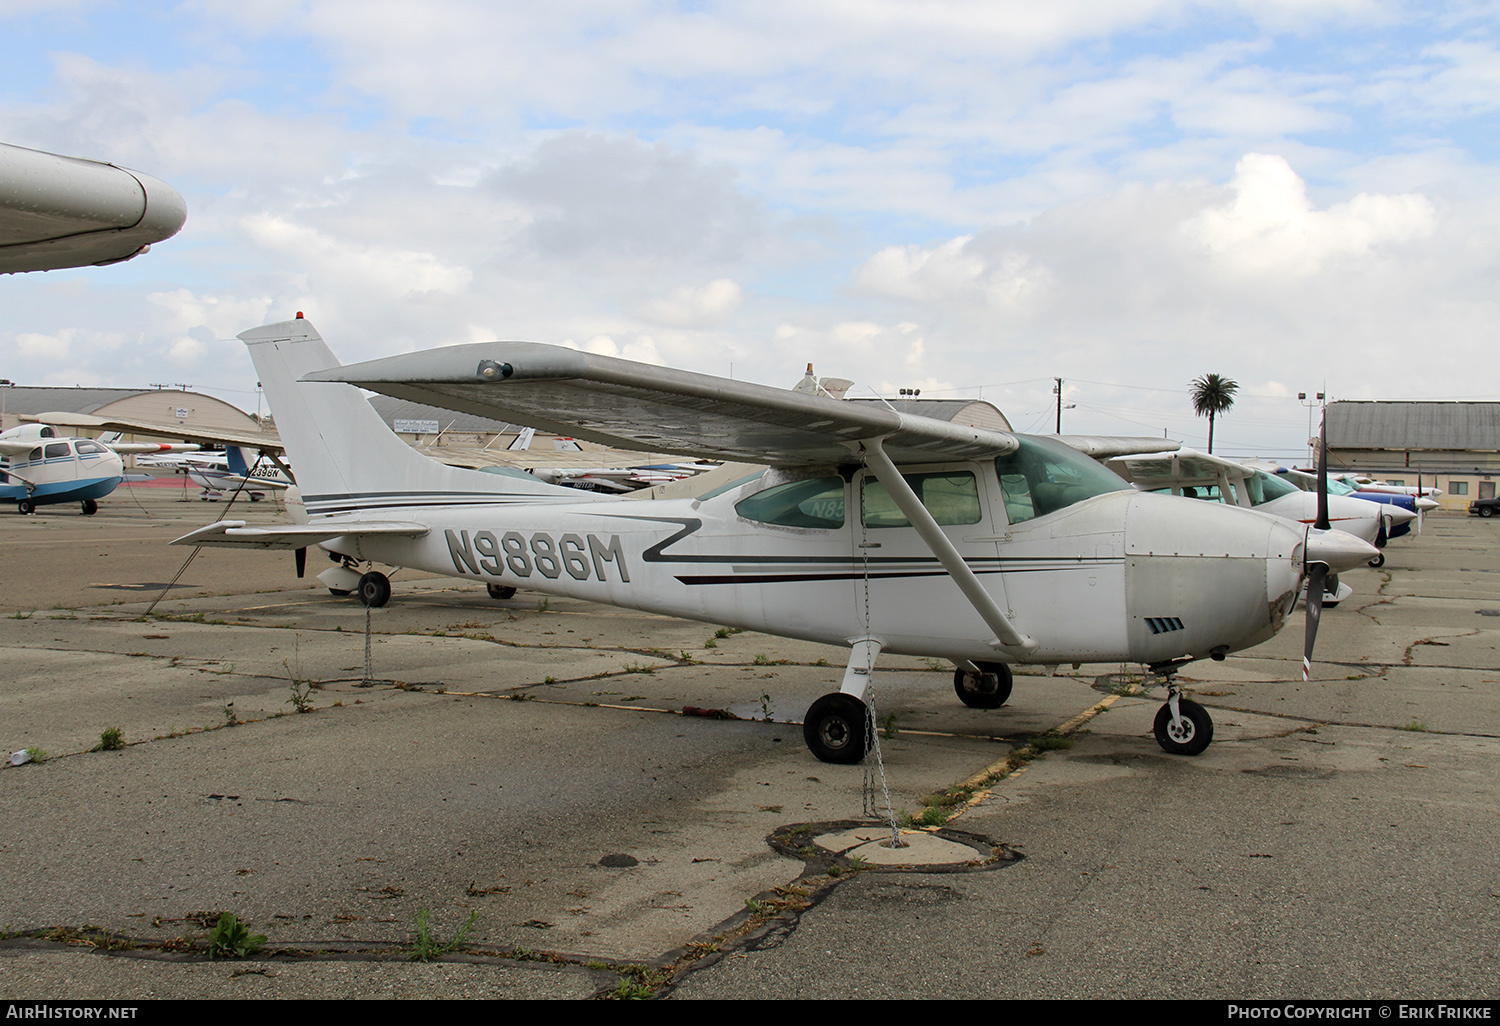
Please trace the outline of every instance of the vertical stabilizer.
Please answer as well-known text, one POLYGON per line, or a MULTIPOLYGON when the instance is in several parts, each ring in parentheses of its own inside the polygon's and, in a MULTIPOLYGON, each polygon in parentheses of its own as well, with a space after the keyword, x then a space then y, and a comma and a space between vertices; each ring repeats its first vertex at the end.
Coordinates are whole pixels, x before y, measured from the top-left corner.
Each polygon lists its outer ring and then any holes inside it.
POLYGON ((391 431, 358 388, 345 384, 301 381, 309 373, 341 366, 311 323, 299 315, 297 319, 265 325, 239 334, 248 348, 310 516, 364 512, 389 515, 394 510, 436 505, 476 505, 547 501, 587 501, 587 496, 575 490, 550 486, 519 471, 499 474, 449 467, 416 452, 391 431))

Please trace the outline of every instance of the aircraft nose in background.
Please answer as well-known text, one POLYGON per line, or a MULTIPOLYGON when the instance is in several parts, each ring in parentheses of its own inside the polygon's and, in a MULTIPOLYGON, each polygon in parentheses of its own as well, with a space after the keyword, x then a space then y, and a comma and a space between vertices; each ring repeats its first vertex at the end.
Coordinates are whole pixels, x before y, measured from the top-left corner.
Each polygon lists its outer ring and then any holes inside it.
POLYGON ((1331 573, 1337 574, 1366 564, 1380 555, 1378 548, 1359 538, 1340 530, 1320 530, 1309 527, 1307 536, 1305 563, 1325 563, 1331 573))

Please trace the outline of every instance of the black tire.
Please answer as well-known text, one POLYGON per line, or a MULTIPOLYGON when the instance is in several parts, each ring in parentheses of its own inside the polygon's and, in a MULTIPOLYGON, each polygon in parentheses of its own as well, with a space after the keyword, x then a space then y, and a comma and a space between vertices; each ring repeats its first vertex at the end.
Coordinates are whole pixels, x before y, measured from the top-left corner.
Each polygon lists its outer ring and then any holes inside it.
POLYGON ((1485 506, 1478 509, 1478 515, 1482 518, 1490 518, 1494 516, 1495 512, 1495 507, 1485 506))
POLYGON ((984 690, 982 681, 976 680, 974 675, 961 668, 956 669, 954 677, 954 689, 959 699, 969 708, 999 708, 1009 699, 1013 688, 1013 675, 1009 666, 1001 663, 976 663, 983 674, 993 676, 996 684, 995 690, 984 690))
POLYGON ((1384 566, 1386 559, 1385 554, 1382 552, 1377 555, 1377 557, 1368 561, 1368 565, 1372 568, 1377 569, 1384 566))
POLYGON ((386 575, 377 571, 364 574, 360 579, 358 593, 360 600, 365 607, 378 608, 384 606, 389 600, 391 593, 390 583, 386 575))
POLYGON ((98 510, 98 505, 96 501, 92 499, 87 499, 82 501, 81 506, 81 512, 83 516, 92 516, 96 514, 98 510))
POLYGON ((18 500, 17 508, 19 515, 31 515, 35 510, 35 504, 32 500, 26 499, 18 500))
POLYGON ((1204 751, 1213 739, 1213 724, 1208 712, 1199 704, 1187 699, 1179 699, 1179 708, 1182 719, 1182 728, 1174 734, 1170 707, 1164 703, 1156 716, 1154 726, 1155 737, 1161 748, 1170 754, 1187 755, 1197 755, 1204 751))
POLYGON ((334 596, 339 597, 348 597, 351 593, 349 590, 329 588, 329 593, 334 596))
POLYGON ((837 764, 856 764, 863 760, 868 748, 869 738, 868 708, 863 701, 843 693, 830 693, 816 700, 807 712, 804 724, 804 739, 809 749, 820 761, 837 764))
POLYGON ((498 601, 502 601, 512 599, 518 590, 514 587, 499 585, 491 583, 486 586, 489 597, 498 601))

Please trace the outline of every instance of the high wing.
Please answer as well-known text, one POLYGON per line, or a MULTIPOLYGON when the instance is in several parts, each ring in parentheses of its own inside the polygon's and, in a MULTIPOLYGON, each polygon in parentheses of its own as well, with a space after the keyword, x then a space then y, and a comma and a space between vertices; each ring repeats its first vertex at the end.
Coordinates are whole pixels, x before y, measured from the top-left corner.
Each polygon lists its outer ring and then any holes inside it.
MULTIPOLYGON (((179 439, 202 444, 236 446, 257 450, 263 453, 279 455, 284 451, 279 437, 273 435, 143 421, 118 419, 66 412, 50 412, 21 418, 58 427, 92 430, 117 431, 179 439)), ((139 451, 155 451, 154 446, 139 451)))
POLYGON ((1115 457, 1144 453, 1158 453, 1175 452, 1181 449, 1181 443, 1173 440, 1148 437, 1076 435, 1048 435, 1097 460, 1107 461, 1115 457))
POLYGON ((179 192, 154 177, 106 163, 0 144, 0 274, 116 263, 145 252, 154 243, 167 239, 181 229, 186 219, 186 206, 179 192))
POLYGON ((139 443, 101 442, 104 446, 121 455, 161 454, 192 452, 198 451, 200 447, 197 443, 139 443))
POLYGON ((1236 462, 1186 448, 1173 451, 1156 451, 1116 456, 1105 461, 1107 467, 1143 490, 1152 490, 1160 488, 1206 487, 1219 486, 1223 495, 1229 495, 1228 483, 1243 481, 1254 475, 1252 469, 1236 462))
POLYGON ((413 523, 364 521, 325 528, 306 525, 274 525, 266 527, 249 527, 245 521, 219 521, 174 540, 172 544, 230 547, 256 547, 272 550, 291 550, 313 546, 332 539, 351 535, 372 536, 420 537, 430 533, 427 526, 413 523))
POLYGON ((579 352, 562 347, 530 342, 495 342, 448 347, 305 374, 303 381, 341 382, 416 402, 532 426, 620 448, 783 467, 807 467, 857 462, 862 442, 880 439, 891 460, 906 464, 991 458, 1017 450, 1014 435, 904 414, 890 407, 847 403, 821 396, 579 352))

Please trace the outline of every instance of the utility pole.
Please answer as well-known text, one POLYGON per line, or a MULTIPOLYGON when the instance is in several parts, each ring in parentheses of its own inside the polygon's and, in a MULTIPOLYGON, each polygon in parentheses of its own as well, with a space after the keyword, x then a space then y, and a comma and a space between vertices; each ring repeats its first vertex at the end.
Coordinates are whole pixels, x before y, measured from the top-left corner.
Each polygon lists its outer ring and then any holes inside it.
POLYGON ((1056 384, 1054 390, 1057 397, 1056 404, 1056 433, 1061 435, 1061 419, 1063 404, 1063 380, 1060 376, 1054 379, 1056 384))

